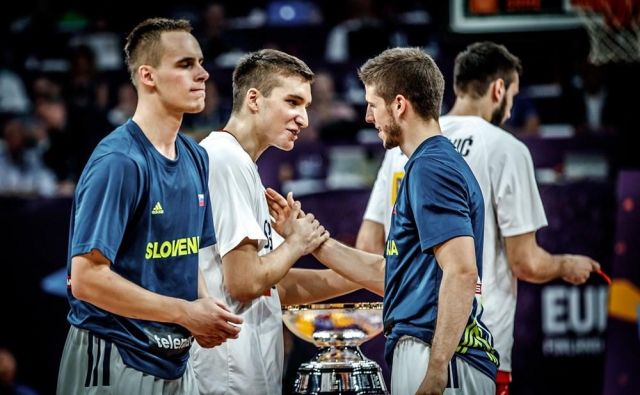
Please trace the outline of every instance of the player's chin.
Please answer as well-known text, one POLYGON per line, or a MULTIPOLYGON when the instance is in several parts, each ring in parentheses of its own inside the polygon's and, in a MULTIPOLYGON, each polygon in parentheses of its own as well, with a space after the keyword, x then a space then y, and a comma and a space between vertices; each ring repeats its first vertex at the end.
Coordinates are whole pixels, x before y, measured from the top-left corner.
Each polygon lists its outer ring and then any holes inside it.
POLYGON ((193 114, 202 112, 204 109, 205 104, 203 99, 202 101, 192 102, 185 111, 187 113, 193 114))
POLYGON ((284 151, 290 151, 294 148, 295 144, 294 141, 287 141, 277 145, 277 148, 284 151))
POLYGON ((398 142, 394 140, 390 139, 384 139, 383 141, 383 145, 385 149, 389 150, 399 146, 398 142))

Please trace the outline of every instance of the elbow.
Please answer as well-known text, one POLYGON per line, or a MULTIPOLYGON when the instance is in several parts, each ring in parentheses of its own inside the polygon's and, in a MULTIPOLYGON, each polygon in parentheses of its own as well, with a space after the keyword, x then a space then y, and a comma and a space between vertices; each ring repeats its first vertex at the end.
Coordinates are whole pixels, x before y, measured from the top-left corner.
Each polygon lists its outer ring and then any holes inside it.
POLYGON ((510 260, 510 265, 513 275, 519 279, 530 282, 535 279, 535 269, 529 260, 520 258, 516 259, 510 260))
POLYGON ((95 292, 93 285, 93 280, 91 266, 86 265, 81 261, 77 262, 72 260, 71 267, 71 272, 69 282, 70 291, 73 297, 81 301, 91 303, 93 298, 92 297, 95 292))
POLYGON ((71 277, 70 282, 70 289, 71 293, 75 299, 86 302, 91 302, 92 298, 91 287, 88 282, 78 278, 80 276, 76 275, 71 277))
POLYGON ((475 295, 475 291, 476 285, 478 281, 478 271, 475 265, 472 271, 471 269, 463 271, 459 273, 459 277, 463 283, 474 290, 475 295))
MULTIPOLYGON (((470 262, 467 264, 456 266, 451 266, 451 270, 448 270, 452 279, 456 278, 455 279, 459 284, 463 284, 464 287, 468 289, 473 289, 475 294, 475 287, 479 277, 478 270, 474 262, 470 262)), ((445 275, 447 275, 446 271, 445 269, 445 275)))

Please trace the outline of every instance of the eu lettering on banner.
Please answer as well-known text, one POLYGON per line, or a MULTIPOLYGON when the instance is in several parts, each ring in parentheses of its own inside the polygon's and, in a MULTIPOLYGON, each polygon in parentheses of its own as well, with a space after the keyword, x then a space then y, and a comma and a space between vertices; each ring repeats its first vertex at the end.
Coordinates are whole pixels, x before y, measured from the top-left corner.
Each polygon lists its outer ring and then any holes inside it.
POLYGON ((604 333, 606 328, 608 291, 606 286, 595 286, 577 287, 562 285, 546 286, 542 291, 542 326, 544 338, 542 344, 542 351, 544 356, 562 356, 595 355, 603 353, 605 344, 604 333))

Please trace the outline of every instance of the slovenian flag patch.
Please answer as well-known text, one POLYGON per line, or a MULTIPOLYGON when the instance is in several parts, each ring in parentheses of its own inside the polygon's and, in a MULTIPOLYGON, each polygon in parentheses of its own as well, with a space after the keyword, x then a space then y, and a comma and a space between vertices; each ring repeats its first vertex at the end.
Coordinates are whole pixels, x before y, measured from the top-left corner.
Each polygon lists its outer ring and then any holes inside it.
POLYGON ((204 195, 205 194, 198 194, 198 203, 199 207, 203 207, 205 206, 204 195))

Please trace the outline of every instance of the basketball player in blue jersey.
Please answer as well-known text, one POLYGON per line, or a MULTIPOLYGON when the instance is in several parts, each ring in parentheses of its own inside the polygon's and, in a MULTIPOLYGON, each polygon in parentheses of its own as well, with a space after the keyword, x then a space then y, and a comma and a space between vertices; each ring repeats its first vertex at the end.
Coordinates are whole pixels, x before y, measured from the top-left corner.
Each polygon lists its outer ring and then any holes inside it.
MULTIPOLYGON (((391 388, 393 394, 494 394, 498 358, 491 335, 481 320, 481 306, 475 299, 477 278, 481 275, 484 208, 481 190, 468 165, 450 142, 441 133, 438 121, 444 87, 444 78, 431 57, 418 48, 396 48, 385 51, 362 66, 359 75, 365 86, 367 106, 366 121, 375 125, 386 149, 398 146, 409 159, 394 209, 384 259, 379 256, 350 248, 330 239, 313 254, 323 263, 346 277, 384 296, 384 318, 386 341, 386 358, 391 368, 391 388)), ((276 220, 276 230, 291 204, 270 190, 271 207, 276 220)))
POLYGON ((213 347, 238 336, 241 318, 230 313, 222 303, 208 296, 198 270, 198 250, 215 242, 207 184, 208 160, 207 153, 194 142, 178 133, 184 113, 194 113, 203 110, 207 73, 202 66, 203 55, 187 21, 153 18, 140 23, 127 38, 125 49, 128 67, 139 98, 135 116, 99 143, 83 171, 74 197, 71 220, 68 265, 69 331, 59 371, 58 394, 198 394, 193 371, 188 363, 189 350, 194 339, 203 347, 213 347))

